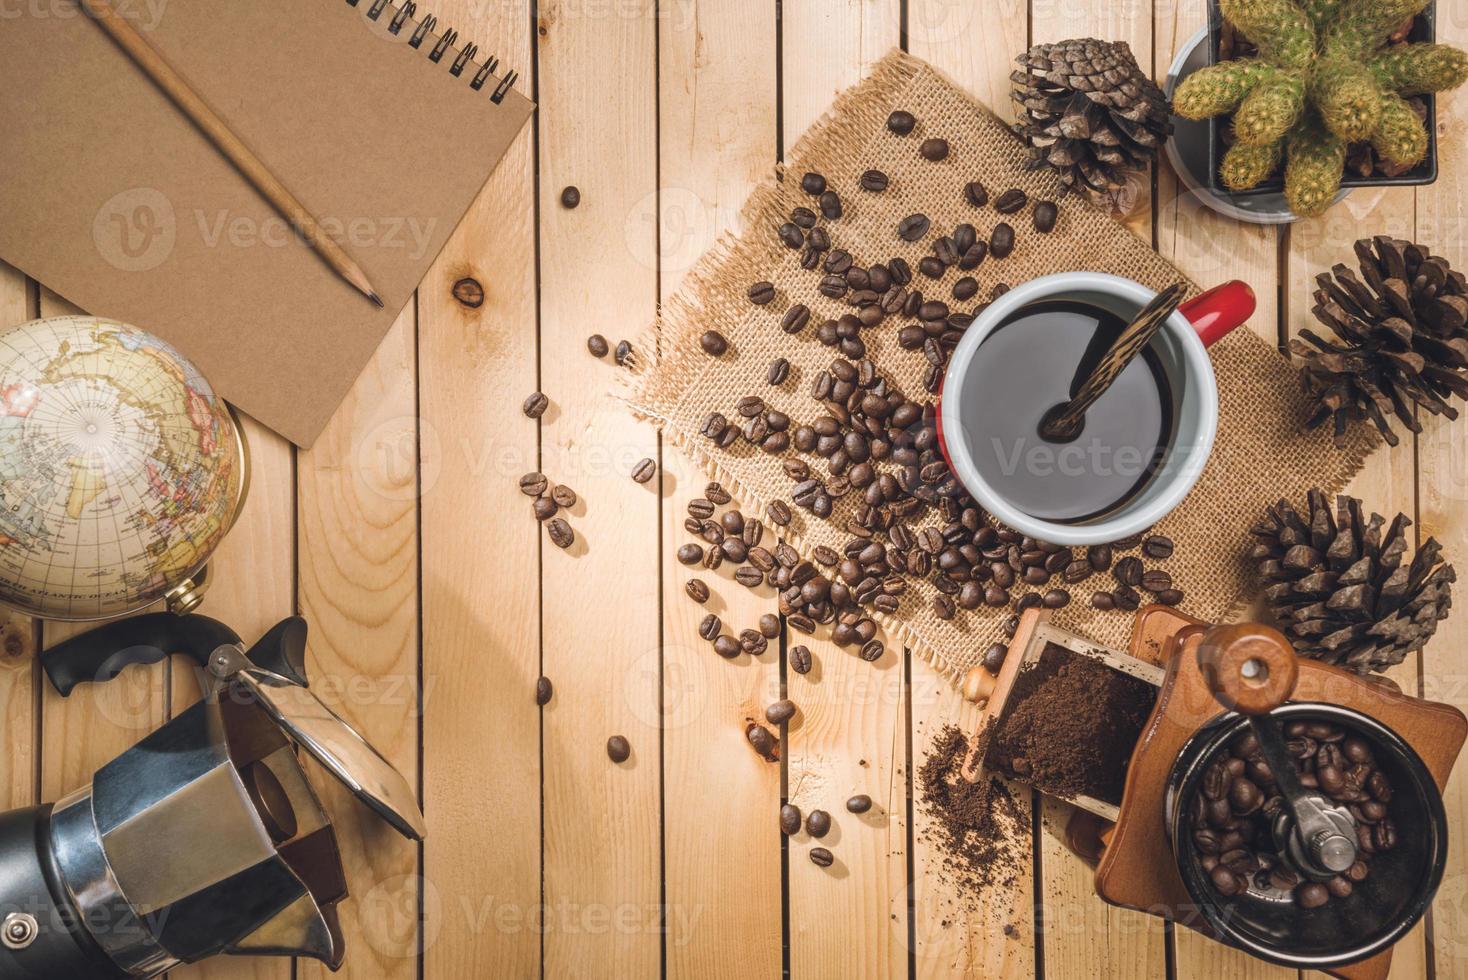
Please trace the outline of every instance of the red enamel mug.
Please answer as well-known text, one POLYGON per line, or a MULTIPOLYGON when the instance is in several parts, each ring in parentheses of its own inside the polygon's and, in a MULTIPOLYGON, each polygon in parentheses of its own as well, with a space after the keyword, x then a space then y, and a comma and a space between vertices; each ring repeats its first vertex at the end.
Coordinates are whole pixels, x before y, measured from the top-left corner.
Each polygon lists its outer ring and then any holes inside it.
POLYGON ((1027 512, 1024 499, 1013 499, 985 477, 977 455, 997 447, 991 413, 978 410, 982 398, 974 367, 981 346, 993 332, 1036 304, 1066 301, 1097 307, 1128 322, 1156 295, 1154 291, 1132 280, 1101 273, 1071 272, 1038 278, 1008 291, 988 306, 968 328, 950 357, 937 407, 939 445, 948 466, 976 501, 1004 524, 1042 541, 1071 546, 1108 543, 1148 529, 1182 502, 1202 474, 1215 439, 1218 422, 1218 393, 1207 347, 1250 318, 1257 304, 1250 286, 1238 280, 1222 284, 1179 306, 1152 340, 1151 351, 1169 380, 1171 432, 1160 458, 1148 464, 1145 482, 1116 506, 1095 517, 1065 522, 1027 512))

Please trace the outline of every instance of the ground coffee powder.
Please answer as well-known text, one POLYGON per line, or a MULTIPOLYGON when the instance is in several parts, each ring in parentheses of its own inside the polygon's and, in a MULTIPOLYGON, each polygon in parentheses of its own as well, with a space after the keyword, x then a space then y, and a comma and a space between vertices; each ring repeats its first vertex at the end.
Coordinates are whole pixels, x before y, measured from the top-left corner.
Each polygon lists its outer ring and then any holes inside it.
POLYGON ((924 806, 932 822, 922 836, 942 854, 942 874, 973 896, 993 886, 1009 889, 1025 868, 1031 852, 1031 819, 1028 805, 1017 799, 1003 781, 986 773, 976 782, 969 782, 960 774, 968 752, 969 741, 963 730, 951 725, 942 728, 918 773, 924 806))

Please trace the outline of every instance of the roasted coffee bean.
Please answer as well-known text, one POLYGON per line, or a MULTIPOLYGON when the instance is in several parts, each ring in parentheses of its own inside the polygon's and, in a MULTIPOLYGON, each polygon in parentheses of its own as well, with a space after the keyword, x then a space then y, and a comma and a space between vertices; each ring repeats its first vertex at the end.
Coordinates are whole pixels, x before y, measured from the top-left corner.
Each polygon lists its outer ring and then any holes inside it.
POLYGON ((834 857, 831 851, 823 847, 813 847, 809 853, 809 857, 812 863, 819 867, 826 868, 831 866, 834 862, 834 857))
POLYGON ((809 672, 813 664, 812 656, 808 648, 803 645, 796 645, 789 648, 789 664, 791 669, 799 674, 805 674, 809 672))
POLYGON ((886 173, 877 169, 869 169, 863 173, 859 179, 859 186, 864 190, 874 193, 881 193, 888 187, 889 179, 886 173))
POLYGON ((1109 592, 1101 591, 1093 594, 1091 601, 1092 607, 1098 610, 1109 611, 1116 608, 1116 601, 1114 595, 1109 592))
POLYGON ((794 334, 803 330, 810 320, 810 312, 807 306, 803 304, 794 304, 786 311, 781 320, 781 329, 788 334, 794 334))
POLYGON ((814 838, 824 838, 831 828, 832 822, 829 814, 825 810, 815 809, 810 812, 806 818, 805 827, 807 832, 814 838))
POLYGON ((740 399, 736 407, 739 414, 746 418, 752 418, 763 413, 765 409, 765 403, 759 395, 747 395, 740 399))
POLYGON ((889 131, 900 136, 908 135, 916 125, 916 118, 909 112, 899 109, 890 113, 886 124, 889 131))
POLYGON ((829 220, 836 220, 841 218, 843 212, 840 197, 835 191, 827 189, 819 195, 818 205, 824 217, 829 220))
POLYGON ((587 347, 589 352, 594 356, 598 358, 602 358, 606 356, 610 349, 607 341, 601 334, 594 334, 587 338, 587 347))
POLYGON ((547 521, 545 525, 548 535, 553 544, 562 549, 568 548, 574 543, 575 537, 574 532, 568 523, 560 517, 554 517, 547 521))
POLYGON ((997 259, 1007 258, 1013 251, 1015 243, 1015 237, 1014 230, 1008 223, 1000 222, 992 230, 989 245, 989 252, 997 259))
POLYGON ((764 529, 763 521, 752 517, 745 520, 744 528, 740 535, 745 545, 752 549, 762 540, 764 529))
POLYGON ((555 485, 550 490, 550 497, 556 503, 558 507, 567 508, 574 506, 578 499, 576 494, 570 487, 563 485, 555 485))
POLYGON ((1295 899, 1300 907, 1307 910, 1321 907, 1329 901, 1329 892, 1325 886, 1317 882, 1308 882, 1297 887, 1294 893, 1295 899))
POLYGON ((700 428, 700 433, 712 439, 718 439, 728 427, 728 421, 725 416, 717 412, 711 412, 704 420, 700 428))
POLYGON ((1043 598, 1039 593, 1029 592, 1022 595, 1015 602, 1015 609, 1020 612, 1033 608, 1040 607, 1043 603, 1043 598))
POLYGON ((614 360, 617 365, 624 366, 631 357, 633 349, 630 342, 624 340, 618 342, 614 354, 614 360))
POLYGON ((1156 593, 1155 597, 1158 602, 1164 605, 1173 606, 1178 606, 1184 601, 1185 595, 1181 590, 1175 589, 1167 589, 1160 592, 1156 593))
POLYGON ((657 467, 655 461, 650 458, 644 458, 636 464, 631 473, 631 477, 636 483, 644 484, 650 481, 656 473, 657 467))
POLYGON ((614 735, 607 740, 606 749, 609 758, 615 763, 619 764, 624 762, 630 757, 631 751, 630 744, 626 738, 620 735, 614 735))
POLYGON ((745 565, 736 570, 733 577, 740 584, 752 589, 758 587, 764 580, 763 574, 758 569, 745 565))
POLYGON ((805 238, 804 234, 798 225, 792 222, 781 224, 777 233, 780 240, 788 249, 799 249, 804 244, 805 238))
POLYGON ((1048 591, 1044 594, 1042 601, 1045 608, 1050 609, 1059 609, 1068 605, 1071 600, 1071 596, 1069 592, 1063 589, 1056 588, 1048 591))
POLYGON ((546 477, 538 472, 530 472, 520 478, 519 485, 521 492, 531 497, 539 497, 546 491, 548 482, 546 477))
POLYGON ((964 196, 970 205, 977 208, 985 206, 989 200, 989 193, 982 183, 978 181, 973 181, 966 184, 964 188, 964 196))
POLYGON ((738 641, 728 634, 720 634, 713 642, 714 652, 724 659, 732 659, 738 656, 741 651, 738 641))
POLYGON ((773 523, 781 527, 788 526, 791 520, 792 516, 790 509, 782 500, 773 500, 768 507, 768 516, 773 523))
POLYGON ((702 521, 711 518, 715 511, 715 506, 712 501, 702 498, 694 498, 687 503, 686 510, 689 515, 702 521))
POLYGON ((706 485, 704 492, 704 497, 715 504, 724 505, 729 504, 732 498, 726 489, 718 482, 711 482, 706 485))
POLYGON ((879 660, 885 651, 884 645, 881 640, 872 639, 863 644, 859 651, 859 656, 863 661, 872 662, 879 660))
POLYGON ((768 639, 775 639, 780 635, 781 629, 781 625, 778 616, 771 614, 763 614, 760 618, 758 627, 761 634, 768 639))
POLYGON ((962 302, 972 298, 978 291, 979 286, 977 280, 969 275, 956 280, 952 288, 952 294, 955 299, 962 302))
POLYGON ((1210 876, 1210 880, 1215 890, 1224 897, 1231 897, 1238 894, 1247 887, 1245 882, 1229 868, 1220 864, 1212 869, 1210 876))
POLYGON ((802 229, 809 230, 815 227, 817 220, 815 212, 808 208, 803 206, 798 206, 793 208, 789 215, 790 221, 802 229))
POLYGON ((1172 586, 1172 579, 1170 574, 1162 570, 1147 570, 1142 576, 1139 584, 1145 589, 1156 594, 1169 590, 1172 586))
POLYGON ((801 179, 801 189, 810 196, 818 196, 826 190, 827 182, 823 175, 815 172, 806 172, 801 179))
POLYGON ((1119 583, 1112 593, 1117 607, 1126 611, 1135 611, 1141 606, 1141 597, 1136 589, 1124 583, 1119 583))
POLYGON ((1145 569, 1141 560, 1133 556, 1129 556, 1118 560, 1112 570, 1114 578, 1119 582, 1128 586, 1135 587, 1141 584, 1145 569))
POLYGON ((939 279, 944 275, 946 268, 941 260, 934 256, 929 255, 919 260, 918 271, 925 276, 932 279, 939 279))
POLYGON ((846 809, 853 814, 862 814, 868 812, 872 806, 872 800, 870 796, 865 794, 860 794, 850 797, 846 802, 846 809))
POLYGON ((766 305, 774 299, 776 292, 773 284, 767 281, 759 281, 750 286, 747 294, 750 301, 756 305, 766 305))
POLYGON ((722 334, 715 330, 707 330, 700 338, 700 345, 704 352, 711 356, 718 357, 725 353, 728 348, 728 342, 722 334))
POLYGON ((552 683, 548 677, 542 676, 537 679, 535 691, 535 703, 539 706, 545 706, 552 700, 553 694, 553 687, 552 683))
POLYGON ((1058 206, 1052 201, 1044 200, 1036 203, 1032 214, 1033 224, 1036 231, 1043 234, 1047 234, 1054 230, 1058 219, 1058 206))
POLYGON ((701 561, 703 557, 703 549, 700 545, 693 543, 688 543, 678 547, 676 555, 677 559, 681 564, 688 565, 694 565, 701 561))
MULTIPOLYGON (((718 569, 724 563, 725 555, 721 547, 709 547, 703 559, 703 568, 712 571, 718 569)), ((705 525, 704 534, 706 540, 710 540, 711 545, 715 543, 714 539, 718 535, 711 533, 705 525)))
POLYGON ((792 700, 783 699, 770 704, 765 711, 765 717, 770 724, 777 725, 783 724, 795 715, 796 707, 792 700))
POLYGON ((1111 567, 1112 561, 1112 551, 1110 545, 1094 545, 1088 547, 1086 557, 1092 568, 1098 571, 1105 571, 1111 567))
POLYGON ((789 803, 782 805, 779 815, 779 828, 787 836, 792 836, 799 832, 802 821, 802 814, 798 807, 789 803))
POLYGON ((758 630, 752 629, 742 630, 739 638, 741 650, 745 653, 756 657, 761 655, 767 650, 768 640, 758 630))
POLYGON ((709 586, 700 579, 696 578, 691 578, 685 585, 685 593, 696 602, 701 604, 707 601, 710 596, 709 586))
POLYGON ((1007 654, 1008 646, 1003 643, 996 642, 987 648, 981 659, 981 664, 990 674, 997 675, 1002 667, 1007 654))
POLYGON ((952 620, 956 614, 956 605, 953 599, 946 595, 940 594, 934 597, 932 604, 934 615, 943 620, 952 620))
POLYGON ((710 613, 701 620, 698 631, 701 638, 708 641, 712 641, 716 639, 720 633, 722 624, 718 616, 714 614, 710 613))
POLYGON ((1230 784, 1228 796, 1229 802, 1235 814, 1242 816, 1250 814, 1258 810, 1263 802, 1263 794, 1253 782, 1244 778, 1237 778, 1230 784))
POLYGON ((1002 214, 1011 214, 1019 211, 1028 203, 1028 196, 1022 189, 1012 188, 1000 194, 994 201, 994 209, 1002 214))
POLYGON ((552 498, 546 496, 535 498, 533 505, 533 511, 537 520, 541 521, 545 521, 555 516, 559 507, 552 498))
POLYGON ((905 218, 898 224, 897 231, 898 236, 904 240, 911 242, 916 242, 926 235, 930 227, 930 219, 923 213, 914 213, 905 218))
POLYGON ((1095 572, 1090 563, 1084 559, 1077 559, 1068 563, 1062 571, 1062 577, 1069 584, 1077 584, 1092 576, 1095 572))
POLYGON ((748 549, 740 537, 728 536, 720 544, 720 549, 731 563, 738 564, 746 561, 748 549))
POLYGON ((1389 818, 1383 818, 1371 829, 1372 843, 1377 851, 1387 851, 1396 847, 1398 839, 1394 822, 1389 818))
POLYGON ((1118 540, 1111 543, 1111 547, 1117 551, 1129 551, 1139 546, 1142 540, 1143 535, 1139 534, 1134 534, 1118 540))
POLYGON ((768 761, 777 761, 779 757, 778 752, 778 740, 775 735, 763 726, 756 723, 750 723, 746 728, 746 737, 753 749, 762 757, 768 761))
POLYGON ((1142 551, 1149 557, 1159 560, 1164 560, 1170 557, 1174 551, 1174 542, 1168 537, 1161 535, 1154 535, 1145 539, 1142 543, 1142 551))
POLYGON ((949 155, 950 149, 949 143, 944 139, 936 137, 930 137, 921 143, 919 153, 927 160, 934 162, 941 161, 949 155))

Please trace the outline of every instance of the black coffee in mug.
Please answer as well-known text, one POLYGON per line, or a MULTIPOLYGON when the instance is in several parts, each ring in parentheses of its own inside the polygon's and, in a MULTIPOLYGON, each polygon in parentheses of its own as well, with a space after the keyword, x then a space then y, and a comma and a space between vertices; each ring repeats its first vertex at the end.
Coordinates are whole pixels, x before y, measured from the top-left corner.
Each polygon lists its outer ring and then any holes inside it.
POLYGON ((972 443, 973 464, 995 492, 1037 518, 1060 523, 1082 522, 1108 515, 1143 490, 1162 467, 1174 434, 1175 397, 1163 364, 1151 346, 1131 362, 1086 413, 1082 430, 1067 442, 1048 439, 1040 432, 1045 415, 1070 400, 1128 321, 1100 307, 1078 301, 1062 300, 1029 304, 1014 312, 985 337, 974 355, 962 410, 972 443))

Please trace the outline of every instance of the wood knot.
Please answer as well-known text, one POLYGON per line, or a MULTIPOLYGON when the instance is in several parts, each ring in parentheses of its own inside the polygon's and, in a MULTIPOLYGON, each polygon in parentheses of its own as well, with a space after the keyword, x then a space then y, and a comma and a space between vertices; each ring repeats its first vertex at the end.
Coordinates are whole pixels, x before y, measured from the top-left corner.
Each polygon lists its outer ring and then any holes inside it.
POLYGON ((8 660, 18 660, 26 655, 28 645, 24 637, 14 630, 6 628, 0 628, 0 658, 8 660))
POLYGON ((452 294, 455 300, 463 306, 470 309, 477 309, 483 305, 485 297, 484 289, 478 281, 471 277, 464 277, 455 282, 452 288, 452 294))

